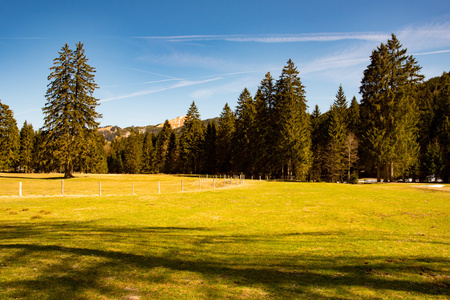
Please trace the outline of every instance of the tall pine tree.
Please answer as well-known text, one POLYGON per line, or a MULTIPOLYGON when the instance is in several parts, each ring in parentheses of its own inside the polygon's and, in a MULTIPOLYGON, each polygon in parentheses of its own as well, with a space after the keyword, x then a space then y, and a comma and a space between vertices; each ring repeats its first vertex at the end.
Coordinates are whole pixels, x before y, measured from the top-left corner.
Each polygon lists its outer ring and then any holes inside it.
POLYGON ((234 137, 234 148, 235 150, 233 156, 235 171, 239 173, 243 173, 249 175, 253 173, 254 169, 255 146, 253 143, 255 142, 254 135, 255 120, 256 116, 255 104, 248 89, 246 87, 239 96, 235 113, 236 117, 236 129, 234 137))
POLYGON ((273 156, 276 145, 274 142, 276 138, 275 134, 276 130, 276 121, 274 111, 276 92, 273 79, 269 71, 261 82, 255 95, 255 121, 254 130, 252 138, 252 142, 254 146, 258 150, 255 154, 254 159, 255 171, 260 175, 271 175, 276 168, 273 156))
POLYGON ((219 118, 219 123, 217 133, 217 154, 218 166, 219 172, 223 174, 227 174, 231 172, 232 168, 232 163, 233 139, 235 132, 235 122, 236 124, 235 116, 233 112, 227 102, 223 109, 219 118))
POLYGON ((0 102, 0 170, 10 170, 16 166, 18 150, 19 146, 19 132, 17 124, 12 111, 8 105, 4 104, 0 102))
POLYGON ((359 104, 355 96, 352 99, 352 100, 348 109, 347 116, 347 125, 348 131, 353 133, 357 136, 359 135, 360 131, 360 121, 361 123, 360 116, 360 111, 359 104))
POLYGON ((108 169, 109 173, 115 173, 119 174, 124 172, 124 166, 123 162, 124 160, 123 156, 124 152, 124 148, 126 139, 123 139, 120 135, 113 139, 111 143, 110 148, 107 159, 108 169))
POLYGON ((332 182, 338 180, 343 181, 343 176, 346 169, 346 147, 347 125, 347 101, 341 84, 340 85, 334 102, 330 110, 330 124, 328 132, 329 138, 327 153, 326 165, 332 182))
POLYGON ((195 174, 201 171, 202 146, 204 138, 204 131, 205 131, 203 123, 201 122, 200 115, 198 111, 197 107, 193 101, 187 113, 185 122, 182 131, 180 139, 180 162, 182 166, 184 173, 193 173, 195 174))
POLYGON ((418 152, 418 145, 416 140, 418 111, 414 95, 415 85, 424 78, 419 73, 421 68, 413 57, 406 55, 407 49, 402 49, 402 46, 394 34, 386 43, 382 44, 373 51, 371 57, 371 63, 364 72, 364 76, 361 83, 360 92, 362 96, 361 105, 361 117, 364 134, 362 140, 366 154, 366 161, 373 162, 377 170, 377 180, 381 180, 381 173, 386 181, 393 180, 395 169, 401 174, 415 163, 418 152))
POLYGON ((203 172, 207 174, 217 174, 218 170, 217 163, 217 126, 214 120, 208 123, 206 130, 204 143, 203 146, 204 163, 203 168, 203 172))
POLYGON ((277 94, 275 108, 274 106, 276 116, 278 137, 277 144, 277 156, 279 165, 282 169, 284 177, 305 180, 312 162, 311 149, 310 122, 307 107, 304 87, 301 82, 298 71, 293 62, 289 59, 286 66, 283 68, 282 73, 276 85, 277 94))
POLYGON ((83 155, 83 144, 86 144, 89 138, 89 132, 98 128, 97 118, 102 117, 95 110, 98 104, 98 100, 92 96, 97 86, 94 81, 94 77, 95 69, 88 65, 86 57, 84 53, 83 45, 81 42, 76 45, 76 50, 72 51, 66 43, 59 53, 59 57, 54 60, 54 66, 49 69, 53 72, 47 77, 50 82, 46 95, 47 101, 43 109, 44 115, 44 129, 47 140, 46 146, 52 150, 53 159, 59 163, 63 170, 65 177, 72 177, 74 166, 80 155, 83 155))
POLYGON ((172 131, 171 125, 170 124, 168 120, 166 120, 163 125, 163 127, 159 133, 158 132, 156 143, 156 166, 155 171, 158 172, 163 172, 165 169, 166 160, 167 156, 170 138, 172 131))
POLYGON ((179 153, 178 140, 175 132, 173 130, 170 136, 167 153, 166 160, 165 169, 165 173, 170 173, 174 174, 178 172, 180 168, 179 167, 179 153))
POLYGON ((141 135, 136 128, 132 128, 129 136, 125 139, 124 158, 124 169, 126 173, 133 174, 139 174, 141 171, 143 166, 142 161, 142 153, 143 145, 141 135))
POLYGON ((324 123, 326 115, 321 113, 318 105, 314 105, 316 106, 311 114, 311 147, 312 155, 313 159, 310 171, 310 180, 315 181, 321 181, 325 166, 324 168, 323 158, 327 156, 325 156, 326 143, 328 140, 328 133, 324 128, 324 123))
POLYGON ((144 135, 143 145, 142 160, 143 167, 142 170, 143 173, 155 173, 156 157, 156 150, 154 146, 153 145, 152 135, 148 130, 144 135))
POLYGON ((450 72, 444 72, 441 76, 432 78, 420 85, 419 90, 419 100, 420 116, 418 125, 420 129, 419 134, 419 142, 421 149, 421 161, 420 176, 424 179, 429 175, 433 174, 447 182, 450 182, 450 72), (438 162, 442 162, 440 166, 438 162))
POLYGON ((21 129, 19 134, 20 138, 19 159, 19 165, 25 173, 32 171, 32 163, 33 155, 32 155, 34 139, 34 133, 33 126, 25 121, 21 129))

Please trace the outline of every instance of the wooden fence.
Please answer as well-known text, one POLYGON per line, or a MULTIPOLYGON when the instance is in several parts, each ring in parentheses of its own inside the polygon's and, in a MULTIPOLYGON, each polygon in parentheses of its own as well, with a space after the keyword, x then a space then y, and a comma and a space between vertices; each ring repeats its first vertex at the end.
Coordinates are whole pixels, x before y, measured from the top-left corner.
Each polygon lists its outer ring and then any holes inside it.
POLYGON ((222 189, 244 184, 245 180, 245 176, 209 176, 205 176, 176 178, 178 177, 161 178, 164 180, 142 180, 119 180, 113 180, 109 178, 102 180, 95 181, 95 178, 85 181, 70 179, 34 180, 25 178, 17 183, 17 181, 0 185, 0 196, 17 196, 21 197, 30 196, 109 196, 142 195, 155 195, 181 192, 210 191, 218 189, 222 189))

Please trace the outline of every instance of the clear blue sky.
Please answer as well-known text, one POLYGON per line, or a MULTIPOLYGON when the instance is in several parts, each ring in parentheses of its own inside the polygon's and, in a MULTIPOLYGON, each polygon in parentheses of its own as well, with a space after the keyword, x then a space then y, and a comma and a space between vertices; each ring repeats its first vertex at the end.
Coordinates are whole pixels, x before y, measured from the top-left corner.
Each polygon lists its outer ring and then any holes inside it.
POLYGON ((219 116, 226 102, 235 108, 237 97, 246 86, 253 95, 265 74, 270 71, 274 78, 278 78, 287 60, 291 58, 298 67, 310 109, 318 104, 323 113, 329 108, 341 83, 349 102, 354 95, 359 100, 359 85, 372 50, 394 33, 409 53, 415 55, 427 79, 450 71, 450 1, 335 1, 264 1, 229 0, 183 1, 135 1, 131 0, 85 1, 31 1, 12 0, 0 2, 0 99, 14 111, 20 129, 26 119, 36 129, 42 126, 48 75, 54 59, 66 42, 73 48, 78 41, 83 42, 90 65, 96 68, 96 82, 100 88, 94 93, 101 103, 97 110, 103 114, 100 125, 138 126, 153 125, 185 114, 191 103, 195 101, 203 119, 219 116))

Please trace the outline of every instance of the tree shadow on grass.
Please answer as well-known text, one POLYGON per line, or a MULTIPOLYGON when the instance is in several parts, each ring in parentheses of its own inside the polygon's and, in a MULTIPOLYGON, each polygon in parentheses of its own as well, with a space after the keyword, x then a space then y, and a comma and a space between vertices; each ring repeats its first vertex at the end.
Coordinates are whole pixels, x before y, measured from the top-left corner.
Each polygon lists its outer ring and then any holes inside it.
MULTIPOLYGON (((446 257, 436 256, 407 258, 377 256, 360 258, 351 256, 327 257, 312 254, 308 256, 293 255, 285 257, 279 253, 266 253, 260 258, 261 253, 248 251, 253 246, 252 241, 263 240, 268 237, 255 235, 227 236, 215 234, 214 230, 206 228, 172 227, 145 227, 141 228, 107 227, 86 223, 56 223, 37 226, 8 225, 0 226, 0 257, 1 261, 0 270, 23 268, 36 269, 32 275, 9 278, 2 283, 4 297, 60 299, 85 299, 102 296, 117 299, 134 295, 144 298, 164 298, 164 291, 150 291, 149 287, 164 284, 176 289, 181 286, 195 290, 190 284, 178 279, 177 273, 192 278, 198 275, 203 281, 193 295, 200 298, 221 298, 225 295, 229 298, 269 298, 290 299, 294 298, 335 299, 362 298, 354 289, 363 289, 378 293, 376 297, 388 298, 391 292, 397 292, 406 297, 412 293, 415 297, 450 296, 450 278, 446 270, 450 262, 446 257), (230 250, 221 253, 209 252, 203 247, 221 240, 247 249, 243 256, 230 250), (112 247, 106 247, 101 244, 121 241, 135 243, 149 241, 149 249, 132 250, 112 247), (83 238, 95 232, 99 244, 91 243, 73 245, 74 240, 83 238), (246 294, 248 289, 257 289, 265 294, 246 294), (64 234, 72 234, 70 242, 64 242, 64 234), (158 251, 170 244, 170 251, 158 251), (194 240, 202 244, 195 247, 194 240), (52 237, 51 231, 58 232, 52 237)), ((283 236, 272 236, 272 241, 283 243, 283 236)), ((324 236, 334 235, 328 231, 324 236)))

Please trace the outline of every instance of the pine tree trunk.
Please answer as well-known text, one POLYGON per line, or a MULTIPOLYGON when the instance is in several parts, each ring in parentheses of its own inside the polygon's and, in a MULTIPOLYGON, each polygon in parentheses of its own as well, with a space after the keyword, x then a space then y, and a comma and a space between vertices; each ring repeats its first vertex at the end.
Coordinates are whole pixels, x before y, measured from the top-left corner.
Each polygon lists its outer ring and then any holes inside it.
POLYGON ((391 161, 390 166, 389 181, 392 182, 394 177, 394 165, 393 161, 391 161))
POLYGON ((383 168, 384 182, 389 182, 389 167, 387 163, 385 163, 383 168))
POLYGON ((380 169, 380 167, 381 166, 377 165, 377 182, 381 182, 380 169))
POLYGON ((349 150, 348 157, 348 172, 347 176, 348 174, 347 182, 350 182, 351 170, 351 154, 349 150))
POLYGON ((71 162, 66 162, 64 170, 64 177, 67 178, 71 178, 73 177, 72 172, 73 172, 73 168, 72 164, 69 163, 71 162))

